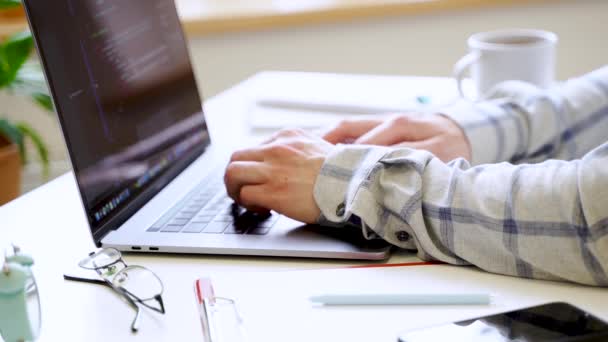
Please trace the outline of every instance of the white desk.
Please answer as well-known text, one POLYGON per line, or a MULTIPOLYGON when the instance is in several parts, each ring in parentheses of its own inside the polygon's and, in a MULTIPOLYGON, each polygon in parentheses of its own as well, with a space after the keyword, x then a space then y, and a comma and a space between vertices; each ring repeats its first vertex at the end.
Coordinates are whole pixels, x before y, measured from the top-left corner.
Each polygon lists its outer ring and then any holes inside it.
MULTIPOLYGON (((198 277, 223 271, 300 269, 343 266, 360 263, 355 261, 184 255, 126 255, 126 262, 145 266, 155 271, 165 283, 164 299, 168 313, 163 316, 148 312, 144 313, 139 334, 131 334, 129 326, 135 312, 106 287, 63 281, 62 273, 87 254, 93 247, 73 176, 69 173, 30 193, 0 208, 0 247, 13 241, 35 256, 36 264, 34 269, 40 288, 43 311, 42 341, 202 341, 201 329, 193 293, 193 281, 198 277)), ((473 282, 478 281, 496 285, 496 289, 503 295, 503 302, 483 309, 485 312, 555 300, 568 300, 608 320, 608 297, 604 290, 566 284, 524 280, 486 274, 469 269, 444 266, 436 266, 438 283, 446 283, 446 289, 453 283, 473 282)), ((208 101, 205 105, 214 142, 234 146, 243 144, 251 134, 242 122, 260 88, 279 87, 298 87, 298 74, 264 73, 246 81, 208 101), (244 137, 234 142, 235 137, 244 137)), ((391 310, 355 316, 360 320, 350 322, 348 331, 336 331, 331 324, 317 327, 320 341, 346 340, 355 341, 394 341, 397 333, 407 327, 425 326, 434 323, 471 317, 480 313, 479 309, 456 308, 445 310, 440 308, 408 309, 392 313, 404 313, 403 317, 389 315, 391 310)), ((404 252, 391 257, 390 262, 415 261, 415 257, 404 252)), ((285 336, 284 341, 297 340, 297 331, 291 336, 285 336)), ((285 320, 298 319, 285 312, 285 320)), ((268 322, 270 330, 278 322, 268 322)), ((386 82, 395 82, 399 78, 392 78, 386 82)))

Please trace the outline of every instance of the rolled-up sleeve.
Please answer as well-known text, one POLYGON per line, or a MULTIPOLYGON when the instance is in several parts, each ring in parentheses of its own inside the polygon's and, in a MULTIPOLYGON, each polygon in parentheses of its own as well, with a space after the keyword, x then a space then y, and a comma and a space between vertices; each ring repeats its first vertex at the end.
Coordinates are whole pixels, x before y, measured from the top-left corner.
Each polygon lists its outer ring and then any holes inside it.
POLYGON ((567 81, 548 90, 544 90, 523 82, 511 81, 500 84, 488 93, 484 101, 472 102, 462 100, 449 107, 441 109, 441 113, 451 118, 460 125, 470 142, 472 149, 472 161, 474 165, 507 161, 512 163, 537 162, 552 159, 570 160, 579 158, 608 139, 608 111, 605 106, 608 95, 608 65, 581 77, 567 81))
MULTIPOLYGON (((598 124, 603 116, 597 113, 608 113, 608 94, 603 86, 608 79, 596 72, 593 82, 587 78, 571 81, 558 91, 523 93, 511 93, 511 100, 500 99, 493 103, 485 102, 475 105, 499 121, 503 136, 493 123, 487 126, 487 116, 477 117, 477 112, 460 121, 473 145, 480 144, 484 147, 473 151, 473 165, 461 158, 446 164, 426 151, 369 146, 337 145, 327 159, 316 181, 314 195, 324 219, 335 223, 350 222, 353 216, 360 220, 364 236, 379 236, 399 247, 417 250, 420 257, 459 265, 472 264, 491 272, 533 278, 563 280, 608 287, 608 144, 590 147, 594 143, 583 141, 588 131, 596 134, 591 123, 598 124), (540 95, 560 99, 565 112, 576 109, 578 113, 565 120, 552 111, 561 107, 539 104, 532 100, 540 95), (541 157, 545 159, 549 157, 562 158, 527 164, 513 162, 534 160, 541 157), (494 129, 494 134, 488 137, 474 130, 494 129), (553 118, 544 126, 536 117, 553 118), (518 139, 506 138, 513 133, 518 139), (503 159, 512 162, 494 163, 503 159)), ((604 142, 608 137, 608 130, 604 130, 604 142)), ((593 142, 600 141, 593 135, 593 142)))

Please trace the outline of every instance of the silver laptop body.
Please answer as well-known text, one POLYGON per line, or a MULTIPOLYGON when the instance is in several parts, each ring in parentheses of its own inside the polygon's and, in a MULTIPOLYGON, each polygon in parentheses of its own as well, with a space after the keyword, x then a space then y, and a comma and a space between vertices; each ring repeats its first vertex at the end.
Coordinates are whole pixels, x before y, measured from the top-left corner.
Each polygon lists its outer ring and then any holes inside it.
POLYGON ((351 227, 324 227, 306 225, 277 214, 261 215, 250 213, 234 205, 226 195, 222 176, 230 151, 211 143, 179 18, 173 0, 95 0, 50 2, 46 0, 26 0, 25 5, 62 128, 92 235, 96 244, 131 252, 220 254, 359 259, 385 259, 389 254, 389 246, 381 241, 368 241, 363 238, 360 229, 351 227))

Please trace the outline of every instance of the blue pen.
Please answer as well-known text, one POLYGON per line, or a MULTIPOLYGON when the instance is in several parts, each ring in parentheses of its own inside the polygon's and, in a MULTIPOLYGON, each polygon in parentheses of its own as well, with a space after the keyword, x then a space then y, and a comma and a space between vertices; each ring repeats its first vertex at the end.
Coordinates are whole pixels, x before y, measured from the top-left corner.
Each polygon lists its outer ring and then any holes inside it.
POLYGON ((392 294, 327 294, 310 297, 310 302, 326 305, 486 305, 490 303, 490 294, 427 294, 406 294, 394 293, 392 294))

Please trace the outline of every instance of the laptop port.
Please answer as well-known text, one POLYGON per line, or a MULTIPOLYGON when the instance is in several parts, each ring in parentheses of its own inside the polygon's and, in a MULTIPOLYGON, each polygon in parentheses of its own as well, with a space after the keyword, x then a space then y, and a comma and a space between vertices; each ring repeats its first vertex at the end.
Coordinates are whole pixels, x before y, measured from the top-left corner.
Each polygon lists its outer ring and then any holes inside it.
POLYGON ((134 250, 140 250, 143 249, 139 246, 132 246, 131 249, 134 250))
POLYGON ((159 248, 157 247, 149 247, 149 250, 152 251, 159 251, 159 248))

